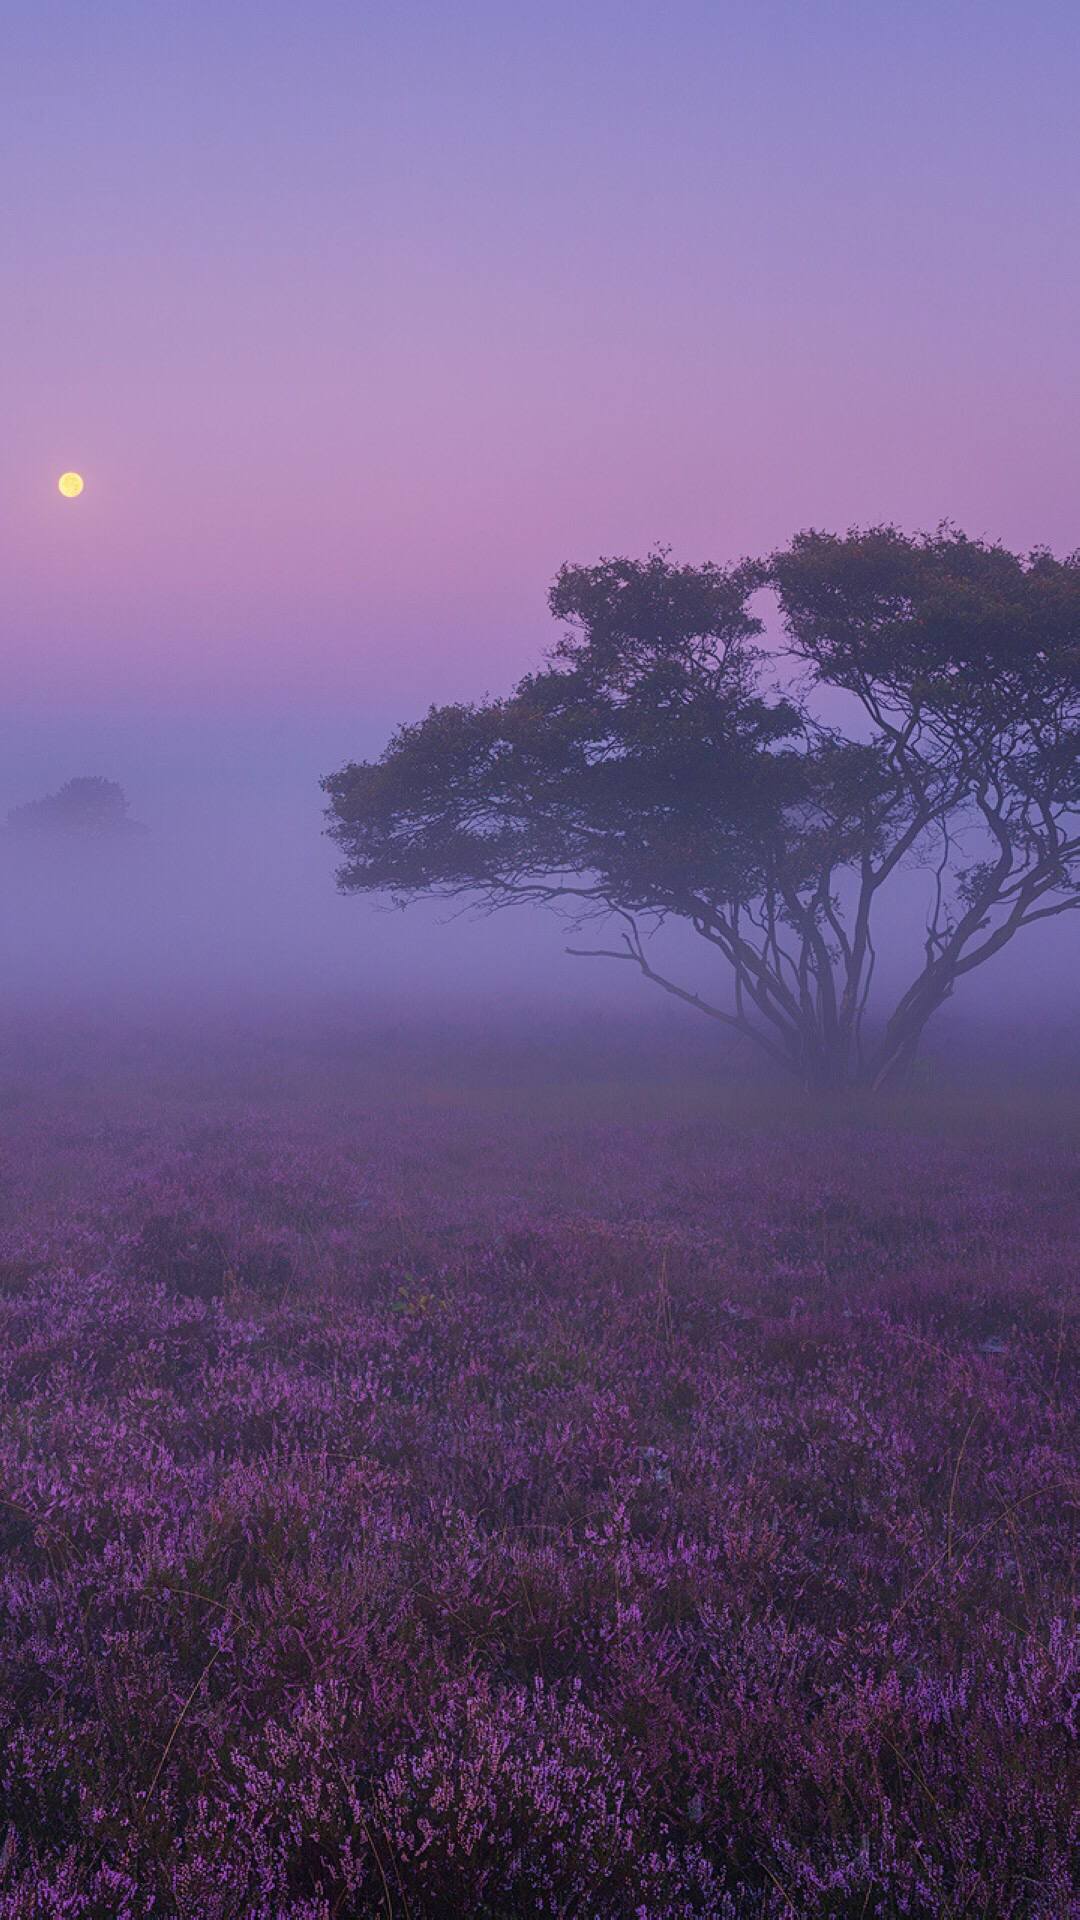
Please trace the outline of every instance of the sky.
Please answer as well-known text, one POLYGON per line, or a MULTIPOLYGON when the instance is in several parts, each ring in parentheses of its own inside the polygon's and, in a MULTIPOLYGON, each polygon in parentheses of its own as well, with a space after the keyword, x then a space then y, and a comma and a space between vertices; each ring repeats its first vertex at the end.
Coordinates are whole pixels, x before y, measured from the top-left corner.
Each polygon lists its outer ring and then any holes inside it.
MULTIPOLYGON (((559 564, 665 545, 690 562, 766 551, 805 525, 956 523, 1019 548, 1080 546, 1080 141, 1080 8, 1060 0, 415 0, 7 0, 0 18, 0 812, 79 773, 119 778, 164 851, 142 909, 98 915, 105 965, 109 927, 175 970, 232 959, 253 980, 268 950, 353 977, 360 903, 334 900, 317 776, 380 748, 392 727, 437 702, 503 691, 555 636, 545 598, 559 564), (56 478, 69 468, 86 476, 79 500, 61 500, 56 478)), ((366 950, 389 975, 431 985, 450 955, 466 969, 480 949, 456 929, 431 940, 364 919, 366 950)), ((492 978, 546 979, 553 947, 527 932, 514 949, 485 933, 492 978)), ((42 928, 26 913, 17 934, 26 970, 39 967, 42 928)), ((53 915, 53 960, 71 960, 70 931, 53 915)))
POLYGON ((128 709, 185 715, 347 710, 372 724, 506 685, 551 637, 544 595, 560 562, 669 543, 679 557, 723 559, 774 545, 799 527, 892 519, 921 527, 945 517, 1018 546, 1080 543, 1078 406, 1080 11, 1068 0, 842 0, 548 0, 544 6, 500 0, 185 0, 183 7, 117 0, 7 0, 0 49, 2 436, 0 474, 6 699, 27 708, 128 709), (61 501, 55 479, 67 467, 87 477, 80 501, 61 501))

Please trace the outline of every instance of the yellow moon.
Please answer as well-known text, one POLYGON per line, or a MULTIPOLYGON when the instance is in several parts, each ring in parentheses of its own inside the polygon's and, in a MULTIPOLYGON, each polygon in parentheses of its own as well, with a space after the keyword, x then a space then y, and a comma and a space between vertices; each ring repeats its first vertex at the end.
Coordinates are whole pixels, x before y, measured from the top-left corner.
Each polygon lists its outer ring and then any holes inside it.
POLYGON ((66 498, 77 498, 84 489, 84 481, 81 475, 73 471, 68 471, 61 475, 58 482, 59 492, 66 498))

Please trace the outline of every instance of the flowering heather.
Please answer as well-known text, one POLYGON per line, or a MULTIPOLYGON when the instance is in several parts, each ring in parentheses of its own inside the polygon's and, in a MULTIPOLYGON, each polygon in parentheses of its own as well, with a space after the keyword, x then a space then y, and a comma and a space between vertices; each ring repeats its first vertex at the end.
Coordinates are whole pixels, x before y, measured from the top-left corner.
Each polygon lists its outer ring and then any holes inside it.
POLYGON ((409 1100, 286 1062, 216 1080, 206 1061, 146 1059, 133 1076, 13 1079, 5 1091, 0 1286, 0 1913, 12 1920, 333 1920, 561 1916, 582 1920, 1066 1919, 1078 1900, 1077 1297, 1080 1161, 1074 1128, 1024 1112, 931 1123, 932 1107, 787 1116, 760 1097, 684 1100, 672 1089, 517 1095, 416 1086, 409 1100))

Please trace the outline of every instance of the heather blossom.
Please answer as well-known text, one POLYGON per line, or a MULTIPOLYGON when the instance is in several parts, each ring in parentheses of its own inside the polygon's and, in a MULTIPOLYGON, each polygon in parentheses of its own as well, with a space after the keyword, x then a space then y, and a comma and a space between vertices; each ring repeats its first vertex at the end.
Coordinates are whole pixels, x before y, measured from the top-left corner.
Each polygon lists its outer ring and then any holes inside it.
POLYGON ((1054 1920, 1076 1913, 1079 1655, 1075 1610, 1077 1158, 1068 1141, 841 1115, 822 1128, 656 1111, 649 1122, 430 1103, 156 1101, 111 1088, 98 1097, 38 1104, 7 1129, 0 1263, 0 1915, 21 1920, 375 1920, 375 1916, 586 1916, 593 1920, 824 1920, 975 1915, 1054 1920))

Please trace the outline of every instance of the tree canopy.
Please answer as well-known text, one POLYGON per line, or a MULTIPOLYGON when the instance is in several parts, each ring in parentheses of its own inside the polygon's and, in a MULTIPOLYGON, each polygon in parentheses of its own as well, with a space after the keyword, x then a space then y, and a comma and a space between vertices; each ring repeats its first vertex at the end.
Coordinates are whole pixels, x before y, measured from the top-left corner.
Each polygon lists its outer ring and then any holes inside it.
POLYGON ((144 831, 130 816, 127 799, 120 784, 100 776, 84 776, 68 780, 54 793, 13 808, 7 816, 9 827, 19 834, 66 838, 108 838, 144 831))
POLYGON ((424 894, 467 895, 483 908, 542 900, 615 925, 618 943, 581 950, 632 964, 654 984, 749 1037, 810 1084, 889 1083, 908 1070, 927 1022, 960 980, 1033 922, 1080 907, 1080 557, 1020 556, 947 527, 925 537, 879 527, 837 535, 806 531, 780 553, 732 567, 675 565, 666 552, 561 569, 549 598, 564 631, 542 665, 503 699, 443 706, 397 731, 378 761, 349 765, 326 779, 329 830, 344 855, 338 878, 344 892, 382 892, 403 903, 424 894), (889 878, 914 861, 930 868, 930 899, 916 976, 870 1035, 867 1015, 874 970, 874 911, 889 878), (685 922, 706 942, 729 977, 730 993, 707 999, 657 970, 647 932, 669 916, 685 922), (860 724, 846 731, 820 717, 822 689, 849 695, 860 724), (775 595, 783 638, 766 650, 756 596, 765 588, 775 595))

